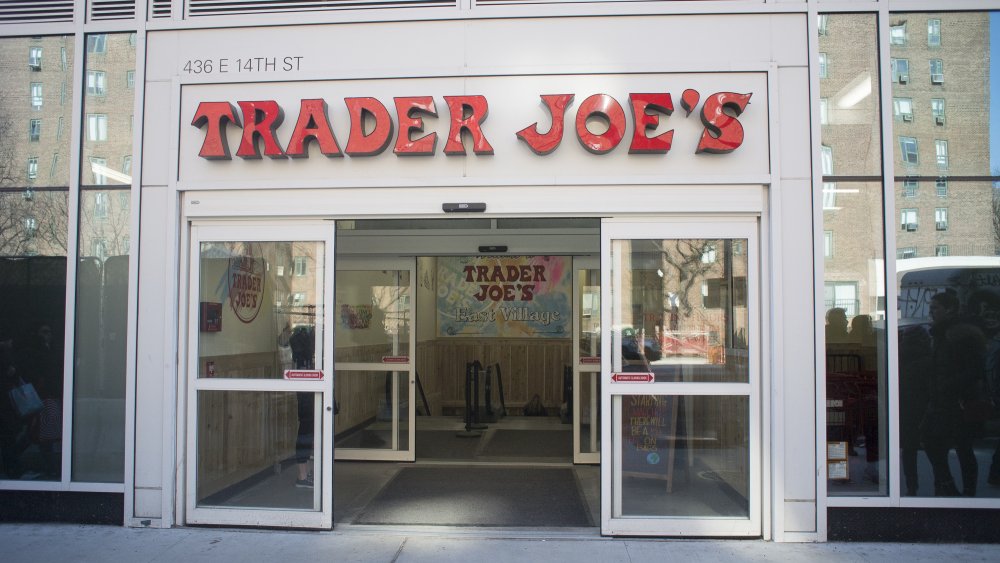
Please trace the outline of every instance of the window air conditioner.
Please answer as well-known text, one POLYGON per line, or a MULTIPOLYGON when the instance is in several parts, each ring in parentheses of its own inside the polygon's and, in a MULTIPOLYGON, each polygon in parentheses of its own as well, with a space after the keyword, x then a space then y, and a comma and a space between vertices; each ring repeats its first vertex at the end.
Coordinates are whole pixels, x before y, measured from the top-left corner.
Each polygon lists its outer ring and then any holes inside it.
POLYGON ((942 84, 943 82, 943 74, 932 74, 931 76, 931 80, 933 84, 942 84))
POLYGON ((935 121, 937 125, 944 125, 945 121, 945 120, 944 116, 935 116, 935 121))
POLYGON ((37 72, 41 71, 41 65, 36 63, 29 63, 29 70, 34 71, 32 72, 37 72))
POLYGON ((902 114, 902 120, 906 122, 912 122, 913 118, 913 114, 902 114))
POLYGON ((908 75, 904 74, 900 74, 898 80, 900 84, 907 84, 908 80, 908 75))
POLYGON ((913 223, 907 223, 905 226, 905 230, 909 232, 913 232, 917 230, 917 224, 913 223))
POLYGON ((936 222, 936 230, 941 231, 947 230, 947 222, 939 221, 940 222, 936 222))

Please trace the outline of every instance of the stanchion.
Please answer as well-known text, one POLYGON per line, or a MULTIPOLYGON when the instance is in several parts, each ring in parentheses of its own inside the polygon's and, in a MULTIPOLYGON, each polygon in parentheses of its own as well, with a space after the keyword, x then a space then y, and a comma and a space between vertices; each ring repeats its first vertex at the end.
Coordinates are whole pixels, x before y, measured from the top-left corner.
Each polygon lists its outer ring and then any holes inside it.
POLYGON ((464 415, 465 429, 456 433, 457 437, 479 437, 483 434, 481 431, 474 429, 473 419, 472 398, 474 371, 478 362, 469 362, 466 364, 465 383, 465 410, 464 415))

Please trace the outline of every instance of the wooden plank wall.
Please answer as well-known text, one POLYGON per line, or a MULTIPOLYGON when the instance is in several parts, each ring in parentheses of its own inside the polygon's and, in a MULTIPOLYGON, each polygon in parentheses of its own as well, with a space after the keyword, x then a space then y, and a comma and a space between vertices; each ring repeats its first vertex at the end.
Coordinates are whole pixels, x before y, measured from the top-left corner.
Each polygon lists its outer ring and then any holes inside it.
POLYGON ((537 393, 551 415, 557 415, 562 401, 563 367, 570 364, 572 350, 571 339, 456 339, 440 339, 417 343, 417 369, 433 415, 454 414, 464 407, 464 388, 466 363, 478 359, 484 366, 499 363, 502 374, 506 405, 510 414, 519 415, 522 408, 537 393))

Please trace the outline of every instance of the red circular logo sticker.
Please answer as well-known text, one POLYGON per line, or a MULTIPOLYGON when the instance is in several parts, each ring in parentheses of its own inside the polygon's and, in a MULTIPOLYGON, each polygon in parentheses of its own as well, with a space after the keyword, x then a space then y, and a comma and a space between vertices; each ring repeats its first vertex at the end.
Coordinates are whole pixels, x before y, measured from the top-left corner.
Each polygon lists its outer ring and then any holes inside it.
POLYGON ((244 323, 251 323, 260 312, 263 300, 265 281, 265 264, 261 247, 259 243, 242 243, 242 247, 236 246, 229 262, 229 297, 231 306, 238 319, 244 323))

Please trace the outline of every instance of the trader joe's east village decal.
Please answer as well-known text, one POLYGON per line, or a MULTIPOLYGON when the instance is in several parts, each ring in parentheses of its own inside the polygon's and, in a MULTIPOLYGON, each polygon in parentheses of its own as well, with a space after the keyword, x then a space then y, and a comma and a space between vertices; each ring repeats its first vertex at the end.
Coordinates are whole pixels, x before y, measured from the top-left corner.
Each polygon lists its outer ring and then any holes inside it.
MULTIPOLYGON (((308 157, 310 143, 316 143, 321 154, 330 157, 367 157, 381 154, 392 144, 396 156, 430 156, 437 152, 438 132, 424 133, 425 119, 438 117, 437 105, 433 96, 394 97, 395 122, 384 104, 374 97, 350 97, 342 99, 349 114, 350 126, 346 146, 342 149, 330 123, 327 101, 323 99, 300 99, 294 127, 288 139, 280 139, 276 131, 283 122, 286 109, 273 100, 238 101, 239 110, 229 101, 200 101, 191 125, 205 130, 205 137, 198 156, 211 160, 231 160, 231 148, 225 131, 229 123, 242 128, 242 136, 235 155, 244 159, 308 157)), ((745 132, 738 118, 748 106, 752 93, 716 92, 705 97, 699 114, 703 127, 695 153, 729 154, 742 144, 745 132)), ((572 135, 592 154, 607 154, 624 141, 627 122, 625 110, 619 101, 607 94, 595 94, 585 98, 576 111, 572 135), (593 133, 587 125, 594 120, 602 121, 608 129, 600 133, 593 133)), ((448 135, 442 151, 448 156, 466 155, 462 134, 470 136, 475 155, 493 155, 494 151, 487 134, 488 100, 482 95, 442 96, 447 106, 448 135)), ((666 154, 672 148, 674 129, 653 136, 662 118, 673 116, 674 106, 671 93, 630 93, 628 102, 634 126, 629 148, 630 154, 666 154)), ((574 94, 540 95, 550 119, 549 123, 534 123, 514 133, 535 154, 546 155, 557 149, 563 140, 567 115, 574 101, 574 94)), ((698 90, 688 89, 681 94, 680 105, 687 119, 702 100, 698 90)))
POLYGON ((512 337, 541 337, 564 338, 569 336, 571 317, 571 287, 569 262, 567 258, 555 256, 479 256, 475 257, 438 257, 438 283, 437 312, 439 336, 512 337))

